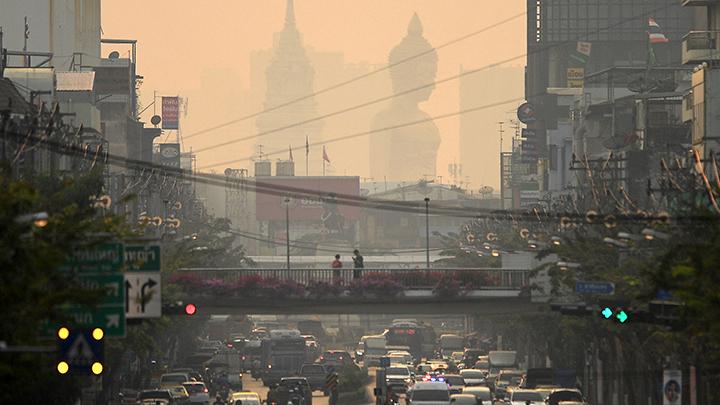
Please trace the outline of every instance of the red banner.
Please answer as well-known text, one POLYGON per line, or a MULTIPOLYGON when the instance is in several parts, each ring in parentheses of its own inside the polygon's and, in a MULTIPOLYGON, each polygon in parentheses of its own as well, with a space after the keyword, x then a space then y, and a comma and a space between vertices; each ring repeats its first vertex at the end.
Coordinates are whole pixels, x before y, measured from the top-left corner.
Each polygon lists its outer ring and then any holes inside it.
POLYGON ((162 129, 172 129, 177 130, 179 126, 179 97, 162 97, 162 129))

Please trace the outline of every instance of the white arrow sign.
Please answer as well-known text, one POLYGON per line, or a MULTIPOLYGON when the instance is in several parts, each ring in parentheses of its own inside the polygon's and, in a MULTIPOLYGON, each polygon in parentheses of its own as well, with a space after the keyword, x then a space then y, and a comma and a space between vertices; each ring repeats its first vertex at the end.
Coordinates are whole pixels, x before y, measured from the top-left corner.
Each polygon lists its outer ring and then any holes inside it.
POLYGON ((107 319, 106 326, 107 328, 118 327, 120 326, 120 319, 119 315, 114 314, 116 315, 106 315, 106 321, 107 319))
POLYGON ((160 272, 128 272, 124 274, 125 278, 125 300, 126 318, 149 318, 160 317, 162 313, 161 286, 161 277, 160 272))

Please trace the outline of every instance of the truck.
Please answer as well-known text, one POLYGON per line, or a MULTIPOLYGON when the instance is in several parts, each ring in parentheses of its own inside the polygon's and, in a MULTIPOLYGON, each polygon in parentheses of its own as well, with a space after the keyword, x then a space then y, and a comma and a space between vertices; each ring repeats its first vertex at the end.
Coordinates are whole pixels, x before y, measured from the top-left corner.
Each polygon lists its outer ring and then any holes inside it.
POLYGON ((489 371, 487 380, 494 390, 494 380, 500 372, 500 370, 507 369, 517 369, 517 351, 491 351, 488 353, 489 371))
POLYGON ((453 352, 464 352, 464 337, 454 334, 441 334, 439 341, 439 350, 441 355, 443 359, 450 357, 453 352))
POLYGON ((360 341, 360 348, 362 351, 362 358, 366 367, 373 366, 380 366, 380 359, 387 354, 387 348, 386 337, 382 335, 375 335, 373 336, 363 336, 360 341))
POLYGON ((280 381, 281 378, 296 374, 300 369, 301 365, 306 361, 307 351, 305 340, 298 330, 281 329, 269 331, 269 337, 261 341, 261 353, 260 376, 265 386, 269 386, 280 381))

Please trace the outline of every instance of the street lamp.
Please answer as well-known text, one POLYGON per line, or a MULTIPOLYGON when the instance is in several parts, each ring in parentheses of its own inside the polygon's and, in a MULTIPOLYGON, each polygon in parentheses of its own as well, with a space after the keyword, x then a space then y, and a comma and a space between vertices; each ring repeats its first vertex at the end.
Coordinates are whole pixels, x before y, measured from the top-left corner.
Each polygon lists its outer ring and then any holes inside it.
POLYGON ((429 228, 429 204, 430 200, 429 196, 424 198, 425 203, 426 223, 426 268, 430 270, 430 246, 429 235, 430 237, 429 228))
POLYGON ((616 247, 619 248, 627 248, 629 244, 609 237, 605 237, 604 239, 603 237, 603 242, 610 246, 616 247))
POLYGON ((48 212, 41 212, 21 215, 15 218, 15 222, 19 224, 32 222, 35 227, 40 228, 47 226, 49 218, 48 212))
POLYGON ((651 241, 655 239, 667 240, 671 237, 668 234, 654 230, 655 229, 645 228, 641 232, 645 240, 651 241))
POLYGON ((562 261, 560 261, 555 264, 563 271, 566 271, 571 268, 574 269, 582 267, 579 263, 562 261))
POLYGON ((562 239, 558 236, 552 236, 551 239, 551 243, 556 246, 560 246, 562 243, 562 239))
POLYGON ((286 261, 287 269, 290 270, 290 246, 289 223, 289 216, 290 198, 286 197, 284 201, 285 205, 286 213, 286 261))

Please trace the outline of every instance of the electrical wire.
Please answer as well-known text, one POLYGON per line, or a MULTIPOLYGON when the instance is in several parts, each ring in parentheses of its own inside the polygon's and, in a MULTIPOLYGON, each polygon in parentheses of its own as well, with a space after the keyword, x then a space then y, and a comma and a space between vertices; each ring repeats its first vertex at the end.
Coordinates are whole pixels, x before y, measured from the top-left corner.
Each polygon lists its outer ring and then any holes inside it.
MULTIPOLYGON (((416 87, 411 89, 340 110, 318 117, 316 117, 242 138, 195 150, 194 153, 199 153, 246 140, 254 139, 272 133, 293 128, 328 117, 337 115, 348 112, 400 96, 461 78, 462 77, 473 74, 513 61, 526 57, 534 53, 544 52, 552 48, 565 46, 567 42, 561 42, 549 46, 540 48, 533 51, 512 57, 455 75, 416 87)), ((611 29, 638 18, 672 6, 673 5, 669 4, 638 15, 627 18, 603 28, 599 28, 593 32, 583 34, 574 40, 583 39, 589 35, 611 29)), ((202 167, 201 168, 214 167, 228 163, 225 162, 215 164, 202 167)), ((285 152, 286 150, 263 154, 266 155, 271 155, 285 152)), ((309 95, 297 100, 303 100, 313 96, 309 95)), ((294 101, 283 104, 281 106, 292 104, 294 101)), ((263 112, 253 114, 249 117, 258 115, 263 112)))
MULTIPOLYGON (((205 184, 226 187, 234 183, 236 187, 240 186, 257 193, 283 197, 304 198, 327 198, 330 193, 263 182, 255 180, 239 179, 230 179, 210 174, 193 174, 191 171, 123 157, 107 153, 104 157, 106 163, 130 169, 142 170, 143 168, 161 172, 166 176, 174 177, 205 184)), ((390 211, 419 215, 425 215, 425 208, 424 201, 413 202, 373 199, 353 195, 339 194, 333 194, 333 203, 338 205, 390 211)), ((536 213, 519 211, 443 206, 433 206, 430 215, 470 219, 479 219, 486 218, 500 220, 510 218, 522 220, 536 222, 536 213)), ((64 144, 47 139, 43 142, 49 145, 51 149, 65 155, 83 156, 83 149, 77 145, 64 144)), ((617 216, 616 221, 644 221, 663 220, 667 218, 632 214, 617 216)), ((551 213, 547 212, 545 217, 560 219, 564 217, 584 222, 586 216, 573 213, 551 213)), ((690 220, 697 221, 720 220, 719 216, 703 215, 673 217, 673 220, 690 220)), ((19 137, 23 135, 17 133, 5 132, 19 137)))
POLYGON ((389 69, 396 66, 432 53, 433 52, 470 38, 514 20, 527 14, 525 11, 505 19, 462 36, 427 50, 374 70, 309 94, 249 115, 244 116, 215 126, 186 135, 184 139, 189 139, 193 137, 253 118, 265 113, 271 112, 296 103, 302 101, 312 98, 316 96, 345 86, 389 69))

